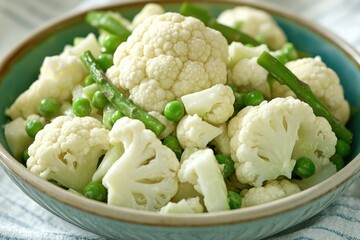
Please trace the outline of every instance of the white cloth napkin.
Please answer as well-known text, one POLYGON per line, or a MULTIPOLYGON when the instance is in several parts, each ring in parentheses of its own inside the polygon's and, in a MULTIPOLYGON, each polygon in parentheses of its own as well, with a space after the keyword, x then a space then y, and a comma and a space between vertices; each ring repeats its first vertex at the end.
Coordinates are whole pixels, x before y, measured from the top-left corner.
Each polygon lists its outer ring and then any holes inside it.
MULTIPOLYGON (((0 239, 37 239, 72 239, 76 240, 105 239, 70 224, 47 211, 25 195, 0 169, 0 239)), ((110 2, 116 2, 116 0, 36 0, 29 1, 24 0, 0 0, 0 58, 4 56, 12 47, 18 41, 45 22, 49 20, 67 13, 80 10, 110 2)), ((307 221, 269 239, 296 239, 301 240, 324 239, 341 239, 360 240, 360 179, 343 195, 326 209, 307 221)), ((360 52, 360 0, 335 0, 321 1, 305 0, 299 1, 277 0, 256 0, 261 2, 291 11, 306 19, 325 27, 343 38, 360 52)))

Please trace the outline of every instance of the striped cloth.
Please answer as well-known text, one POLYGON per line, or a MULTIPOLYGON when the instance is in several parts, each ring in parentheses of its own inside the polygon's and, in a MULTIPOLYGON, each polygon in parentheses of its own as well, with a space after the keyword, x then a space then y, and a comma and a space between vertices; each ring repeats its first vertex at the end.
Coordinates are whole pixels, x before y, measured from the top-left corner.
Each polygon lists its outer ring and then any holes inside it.
MULTIPOLYGON (((101 237, 78 228, 53 215, 29 198, 6 176, 0 168, 0 239, 74 239, 78 240, 97 239, 105 239, 101 237)), ((29 1, 23 0, 0 0, 0 30, 1 34, 0 41, 0 57, 7 53, 15 43, 48 20, 69 12, 85 9, 93 6, 116 1, 114 0, 34 0, 29 1)), ((360 240, 360 202, 359 179, 344 195, 322 212, 304 223, 274 237, 268 238, 273 240, 284 239, 310 240, 315 239, 339 239, 360 240)), ((299 1, 277 0, 256 0, 266 4, 289 10, 300 15, 308 20, 315 22, 340 36, 360 52, 360 0, 335 0, 321 1, 305 0, 299 1)))

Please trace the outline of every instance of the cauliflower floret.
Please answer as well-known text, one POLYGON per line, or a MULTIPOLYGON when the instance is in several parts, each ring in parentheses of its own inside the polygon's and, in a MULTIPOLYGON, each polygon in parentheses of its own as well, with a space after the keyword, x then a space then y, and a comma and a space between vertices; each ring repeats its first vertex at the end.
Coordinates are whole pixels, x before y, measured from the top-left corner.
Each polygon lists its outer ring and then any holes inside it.
POLYGON ((226 123, 223 124, 218 127, 222 130, 222 133, 216 137, 211 141, 211 144, 215 147, 215 151, 218 153, 222 153, 222 154, 230 156, 230 139, 228 135, 228 124, 226 123))
POLYGON ((145 5, 139 13, 135 16, 130 25, 129 28, 133 30, 136 27, 148 18, 154 15, 158 15, 166 13, 165 12, 165 11, 161 5, 154 3, 149 3, 145 5))
POLYGON ((171 213, 181 214, 184 213, 201 213, 204 211, 203 206, 202 206, 198 197, 194 198, 186 199, 183 199, 176 203, 170 202, 165 206, 160 209, 160 213, 168 214, 171 213))
POLYGON ((175 154, 167 147, 163 145, 153 132, 145 128, 144 124, 138 120, 131 119, 127 117, 121 117, 114 125, 110 133, 110 141, 112 145, 122 144, 124 148, 124 152, 119 159, 115 161, 103 178, 102 183, 108 190, 108 204, 136 209, 154 211, 159 211, 161 207, 165 206, 175 194, 178 188, 178 182, 177 175, 179 164, 175 154))
POLYGON ((61 185, 75 190, 81 192, 86 185, 91 182, 91 178, 96 169, 99 158, 109 147, 109 133, 98 120, 90 117, 82 117, 58 116, 50 123, 45 125, 44 129, 38 132, 33 143, 28 147, 29 157, 27 161, 27 168, 32 172, 47 180, 55 180, 61 185))
POLYGON ((242 207, 248 207, 262 204, 266 203, 289 196, 296 193, 300 192, 300 188, 296 184, 289 181, 285 179, 279 181, 273 180, 268 182, 262 187, 255 187, 248 190, 244 190, 243 194, 242 207))
POLYGON ((296 161, 296 157, 311 154, 309 155, 318 157, 314 161, 324 162, 328 161, 328 153, 335 152, 328 149, 335 148, 335 136, 330 127, 328 122, 320 120, 315 116, 311 107, 306 103, 288 96, 287 98, 277 98, 267 102, 265 101, 258 106, 254 107, 248 107, 242 110, 229 122, 228 129, 228 133, 230 137, 230 145, 231 157, 235 162, 236 174, 240 182, 244 183, 248 183, 254 186, 261 186, 264 181, 275 179, 280 176, 284 176, 291 178, 292 171, 296 161), (320 152, 326 149, 326 153, 320 153, 320 152))
MULTIPOLYGON (((314 94, 329 110, 338 120, 344 124, 347 122, 350 116, 350 106, 344 97, 344 91, 340 83, 339 77, 337 75, 334 71, 326 66, 319 57, 314 58, 305 58, 291 61, 286 64, 286 67, 291 71, 302 81, 308 84, 312 90, 314 94)), ((286 85, 281 85, 276 81, 273 86, 273 96, 275 97, 296 96, 286 85)))
POLYGON ((24 92, 19 96, 6 112, 12 119, 19 117, 25 118, 30 115, 38 113, 38 106, 41 101, 46 98, 54 98, 60 103, 65 101, 71 99, 72 90, 76 84, 80 84, 84 77, 86 72, 81 61, 77 57, 69 55, 65 55, 59 56, 46 57, 40 70, 39 78, 24 92))
POLYGON ((199 150, 190 155, 190 157, 184 160, 181 165, 179 170, 178 175, 180 182, 188 182, 194 185, 194 189, 200 193, 204 196, 204 203, 206 208, 208 212, 213 212, 217 211, 228 210, 229 208, 227 196, 227 191, 224 179, 221 170, 213 153, 212 149, 205 149, 203 150, 199 150))
POLYGON ((264 38, 265 42, 273 49, 279 49, 287 40, 285 33, 281 29, 274 20, 271 15, 266 12, 262 10, 246 6, 239 6, 232 9, 225 10, 218 16, 217 21, 225 25, 236 28, 246 33, 255 38, 264 38))
POLYGON ((162 113, 165 106, 169 101, 178 99, 182 96, 191 93, 203 90, 219 83, 225 83, 227 74, 226 65, 228 58, 228 45, 226 40, 220 32, 206 27, 201 21, 195 18, 183 16, 177 13, 171 12, 154 16, 147 19, 135 28, 131 35, 126 42, 121 43, 114 55, 114 65, 107 70, 107 75, 114 85, 129 92, 129 98, 146 111, 157 111, 162 113))
POLYGON ((176 128, 176 123, 167 119, 165 116, 160 113, 155 111, 152 111, 148 113, 157 119, 163 124, 166 126, 165 130, 158 136, 160 140, 165 138, 174 132, 176 128))
POLYGON ((270 97, 270 91, 271 89, 269 84, 267 81, 268 72, 262 67, 257 63, 257 59, 260 54, 265 51, 269 51, 266 45, 262 45, 255 47, 248 47, 239 42, 232 42, 229 47, 228 83, 232 83, 238 86, 241 91, 247 91, 257 90, 263 93, 265 97, 270 97))
POLYGON ((217 84, 210 88, 197 92, 185 95, 181 97, 183 103, 186 110, 187 114, 191 115, 196 114, 203 119, 208 122, 215 125, 224 123, 231 117, 234 111, 234 107, 233 106, 235 99, 232 89, 228 86, 221 84, 217 84))
POLYGON ((182 118, 177 125, 176 132, 178 140, 183 149, 190 148, 197 148, 201 149, 205 148, 208 143, 217 136, 222 133, 221 129, 210 124, 202 120, 199 116, 195 114, 196 115, 187 115, 182 118))
POLYGON ((83 52, 89 50, 96 59, 100 54, 101 52, 101 47, 98 42, 94 34, 90 33, 84 38, 79 41, 79 43, 74 46, 70 46, 70 45, 65 46, 64 51, 59 55, 63 56, 66 55, 71 56, 75 56, 79 59, 83 52))

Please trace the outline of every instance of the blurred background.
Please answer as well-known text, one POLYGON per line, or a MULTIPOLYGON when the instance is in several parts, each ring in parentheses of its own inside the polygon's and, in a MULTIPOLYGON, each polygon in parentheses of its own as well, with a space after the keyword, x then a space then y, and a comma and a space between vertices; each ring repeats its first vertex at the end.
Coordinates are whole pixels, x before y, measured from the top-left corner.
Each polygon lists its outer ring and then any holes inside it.
MULTIPOLYGON (((104 239, 93 234, 84 231, 63 221, 42 208, 30 199, 6 176, 0 168, 0 239, 104 239)), ((0 59, 4 57, 12 48, 17 43, 27 36, 32 31, 49 21, 70 13, 83 10, 111 2, 122 2, 120 0, 0 0, 0 59)), ((360 0, 321 0, 317 1, 309 0, 252 0, 274 7, 287 10, 339 36, 360 53, 360 0)), ((345 194, 327 209, 308 221, 272 239, 360 239, 360 185, 358 180, 345 194)))

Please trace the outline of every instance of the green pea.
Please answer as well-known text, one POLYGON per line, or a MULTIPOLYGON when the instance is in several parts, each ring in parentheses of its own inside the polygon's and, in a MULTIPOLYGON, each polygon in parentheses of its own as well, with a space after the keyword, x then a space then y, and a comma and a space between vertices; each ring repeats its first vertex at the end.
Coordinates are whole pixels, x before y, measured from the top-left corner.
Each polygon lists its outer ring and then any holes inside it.
POLYGON ((101 91, 99 91, 99 90, 95 92, 92 97, 92 104, 95 108, 102 109, 107 105, 109 101, 108 100, 101 91))
POLYGON ((260 104, 264 99, 263 94, 259 91, 254 91, 247 93, 243 95, 243 101, 246 106, 255 106, 260 104))
POLYGON ((122 41, 120 37, 114 34, 109 34, 104 37, 102 41, 102 47, 104 48, 105 52, 110 53, 114 53, 115 51, 122 41))
POLYGON ((337 171, 340 171, 345 165, 345 164, 344 160, 340 154, 337 154, 333 155, 330 159, 330 160, 336 167, 337 171))
POLYGON ((44 128, 44 126, 42 122, 38 120, 34 119, 30 120, 28 120, 26 124, 25 129, 29 137, 35 138, 36 134, 42 129, 44 128))
POLYGON ((306 157, 302 157, 298 159, 297 160, 293 170, 294 174, 303 179, 306 178, 313 176, 315 173, 315 166, 314 162, 310 159, 306 157))
POLYGON ((341 157, 346 158, 350 153, 350 145, 348 143, 341 139, 338 139, 336 146, 336 153, 340 155, 341 157))
POLYGON ((182 103, 178 101, 170 101, 172 102, 167 103, 164 110, 164 115, 168 120, 176 122, 180 120, 183 117, 185 113, 185 111, 184 107, 182 103))
POLYGON ((91 105, 89 100, 86 98, 79 98, 75 100, 74 100, 72 104, 73 111, 76 116, 81 117, 87 116, 90 115, 92 108, 91 110, 91 105))
POLYGON ((169 135, 163 139, 163 144, 168 147, 175 153, 176 157, 180 160, 183 150, 178 140, 175 136, 169 135))
POLYGON ((42 116, 47 117, 52 117, 56 115, 59 110, 60 107, 58 102, 55 99, 51 98, 46 98, 42 100, 39 105, 39 111, 42 116))
POLYGON ((121 111, 117 110, 111 115, 111 123, 112 125, 115 124, 116 121, 123 117, 124 117, 124 115, 121 111))
POLYGON ((91 75, 88 75, 84 80, 84 86, 89 86, 93 84, 94 82, 95 84, 95 82, 91 75))
POLYGON ((233 160, 228 156, 221 154, 216 154, 216 156, 215 156, 218 163, 224 165, 223 173, 224 177, 228 177, 235 171, 234 164, 233 160))
POLYGON ((285 64, 289 61, 287 56, 285 55, 287 54, 281 53, 275 56, 275 58, 281 62, 283 64, 285 64))
POLYGON ((101 68, 105 71, 113 65, 113 55, 111 54, 105 53, 101 53, 103 54, 100 54, 97 60, 97 61, 101 68))
POLYGON ((91 199, 103 202, 105 202, 107 198, 107 189, 99 182, 94 182, 90 183, 86 186, 85 187, 83 191, 84 196, 91 199))
POLYGON ((236 209, 241 208, 242 203, 242 199, 240 195, 237 193, 233 191, 228 191, 228 197, 229 205, 230 209, 236 209))

